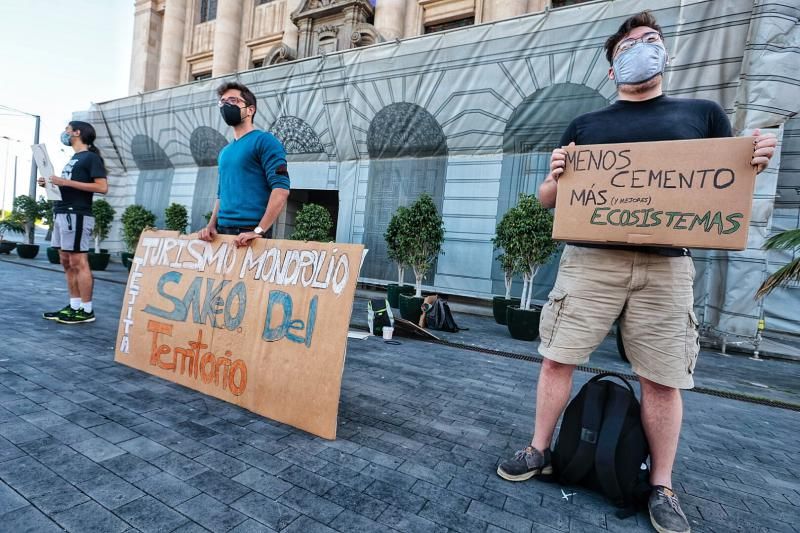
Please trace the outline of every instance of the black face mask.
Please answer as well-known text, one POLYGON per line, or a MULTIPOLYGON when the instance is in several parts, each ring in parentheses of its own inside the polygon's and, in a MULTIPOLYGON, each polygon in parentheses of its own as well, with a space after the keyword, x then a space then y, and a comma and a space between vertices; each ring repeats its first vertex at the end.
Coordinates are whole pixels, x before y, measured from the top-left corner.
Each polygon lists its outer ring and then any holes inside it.
POLYGON ((231 126, 235 126, 239 125, 242 121, 241 112, 241 108, 233 104, 225 103, 220 109, 221 114, 225 123, 231 126))

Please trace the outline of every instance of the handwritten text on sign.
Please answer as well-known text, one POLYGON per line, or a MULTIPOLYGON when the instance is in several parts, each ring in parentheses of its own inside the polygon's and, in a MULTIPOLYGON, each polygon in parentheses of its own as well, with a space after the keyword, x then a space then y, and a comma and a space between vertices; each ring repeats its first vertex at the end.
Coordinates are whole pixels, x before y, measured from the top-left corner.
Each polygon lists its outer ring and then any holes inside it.
POLYGON ((565 171, 559 180, 553 237, 561 240, 661 245, 701 248, 745 249, 756 170, 750 164, 753 151, 752 137, 606 145, 575 146, 568 149, 565 171))
POLYGON ((257 239, 250 247, 236 248, 231 237, 220 236, 211 243, 167 232, 148 232, 143 235, 134 258, 120 321, 116 360, 328 438, 334 437, 346 337, 363 247, 359 245, 324 244, 257 239))

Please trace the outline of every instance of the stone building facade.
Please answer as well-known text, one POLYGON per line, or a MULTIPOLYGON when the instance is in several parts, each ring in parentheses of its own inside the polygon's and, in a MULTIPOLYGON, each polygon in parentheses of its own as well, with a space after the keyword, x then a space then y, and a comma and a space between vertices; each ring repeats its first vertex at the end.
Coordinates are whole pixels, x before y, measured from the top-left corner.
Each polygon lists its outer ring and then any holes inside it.
POLYGON ((298 59, 465 26, 506 19, 555 7, 579 3, 581 0, 135 0, 135 23, 129 92, 133 94, 298 59))

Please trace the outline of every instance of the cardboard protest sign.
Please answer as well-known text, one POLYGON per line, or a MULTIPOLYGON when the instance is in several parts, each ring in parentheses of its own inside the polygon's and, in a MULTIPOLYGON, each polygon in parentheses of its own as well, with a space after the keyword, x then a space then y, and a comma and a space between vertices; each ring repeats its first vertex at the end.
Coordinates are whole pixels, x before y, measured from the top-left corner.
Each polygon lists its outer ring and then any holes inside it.
POLYGON ((219 236, 211 243, 173 232, 149 231, 142 234, 134 257, 123 302, 115 355, 116 361, 229 402, 328 439, 335 439, 339 398, 349 322, 363 251, 363 245, 255 239, 249 247, 236 248, 233 236, 219 236))
POLYGON ((559 180, 553 235, 554 239, 577 242, 599 242, 715 249, 742 250, 746 248, 756 171, 750 163, 753 155, 753 137, 741 137, 641 143, 575 146, 567 148, 566 168, 559 180))

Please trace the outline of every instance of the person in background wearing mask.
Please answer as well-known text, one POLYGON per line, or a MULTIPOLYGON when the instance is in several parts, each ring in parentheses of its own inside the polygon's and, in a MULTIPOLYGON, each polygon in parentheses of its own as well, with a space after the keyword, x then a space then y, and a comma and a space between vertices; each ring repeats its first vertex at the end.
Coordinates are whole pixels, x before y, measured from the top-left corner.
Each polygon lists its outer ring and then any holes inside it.
MULTIPOLYGON (((95 129, 89 123, 72 120, 61 134, 61 142, 75 151, 74 155, 64 168, 61 177, 51 176, 50 181, 59 187, 62 200, 53 202, 54 221, 52 247, 59 249, 60 260, 65 272, 70 300, 69 305, 58 311, 43 313, 43 318, 65 324, 78 324, 96 321, 92 303, 93 279, 87 255, 94 225, 92 206, 94 193, 105 194, 108 190, 107 176, 103 159, 94 143, 96 136, 95 129)), ((44 187, 45 180, 41 176, 37 182, 44 187)))
POLYGON ((217 89, 219 107, 224 121, 233 128, 234 141, 222 149, 218 157, 219 173, 218 193, 208 225, 199 232, 200 239, 211 242, 218 233, 237 236, 235 242, 237 246, 247 246, 253 239, 272 236, 271 228, 286 204, 290 187, 284 147, 271 133, 255 129, 253 121, 257 109, 255 96, 245 85, 235 82, 227 82, 217 89))
MULTIPOLYGON (((544 357, 536 392, 535 427, 531 445, 497 467, 498 476, 513 482, 552 472, 550 448, 555 426, 570 397, 574 366, 585 364, 619 316, 627 355, 641 384, 643 424, 651 452, 651 493, 648 504, 652 526, 660 533, 687 533, 691 528, 672 489, 672 473, 682 421, 681 389, 693 388, 693 372, 699 348, 696 320, 693 313, 693 282, 695 273, 688 249, 568 243, 564 251, 557 278, 541 317, 539 351, 544 357)), ((568 127, 558 146, 731 137, 731 125, 722 108, 713 101, 671 98, 662 93, 663 73, 668 60, 661 29, 650 12, 643 12, 627 19, 605 43, 606 56, 611 66, 608 76, 617 84, 618 101, 604 109, 577 117, 568 127)), ((549 175, 538 190, 543 206, 555 207, 559 177, 564 169, 566 152, 560 147, 552 152, 549 175)), ((754 152, 751 163, 761 172, 775 151, 776 137, 755 131, 753 140, 754 152)))

